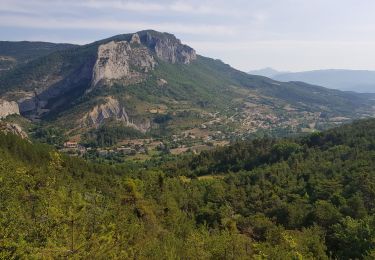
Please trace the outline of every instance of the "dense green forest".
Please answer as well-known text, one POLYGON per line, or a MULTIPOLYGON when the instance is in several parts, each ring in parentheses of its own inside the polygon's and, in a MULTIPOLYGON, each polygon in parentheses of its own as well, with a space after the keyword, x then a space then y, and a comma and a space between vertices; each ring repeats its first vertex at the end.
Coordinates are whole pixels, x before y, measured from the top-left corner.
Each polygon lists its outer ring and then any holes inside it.
POLYGON ((92 259, 283 259, 375 259, 375 120, 363 120, 328 131, 294 139, 260 139, 235 143, 223 148, 218 148, 195 155, 186 155, 161 161, 138 164, 99 165, 60 154, 48 146, 28 142, 10 134, 0 134, 0 259, 52 259, 61 257, 92 259))

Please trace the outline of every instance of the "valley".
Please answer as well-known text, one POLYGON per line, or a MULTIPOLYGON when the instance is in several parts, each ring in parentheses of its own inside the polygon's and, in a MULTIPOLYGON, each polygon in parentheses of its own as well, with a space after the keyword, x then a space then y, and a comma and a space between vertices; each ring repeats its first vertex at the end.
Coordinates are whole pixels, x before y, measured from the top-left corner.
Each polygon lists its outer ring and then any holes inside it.
MULTIPOLYGON (((130 34, 119 35, 83 46, 40 43, 41 47, 48 46, 48 51, 35 53, 38 43, 24 43, 23 54, 20 64, 0 76, 1 114, 5 117, 12 114, 20 114, 7 121, 20 124, 29 135, 41 141, 45 140, 63 151, 65 142, 76 142, 80 149, 70 149, 70 153, 77 156, 89 151, 90 157, 121 157, 116 149, 125 148, 121 143, 136 138, 142 140, 141 157, 148 158, 147 153, 160 154, 154 143, 159 141, 173 153, 198 152, 238 140, 268 136, 280 137, 320 131, 356 119, 374 116, 374 100, 365 95, 338 91, 296 82, 279 82, 264 77, 250 75, 234 69, 220 61, 197 55, 193 48, 183 44, 173 35, 149 30, 130 34), (51 138, 50 133, 61 136, 51 138), (15 104, 16 108, 10 108, 9 104, 15 104)), ((137 156, 126 155, 121 160, 130 159, 137 156)), ((12 55, 10 50, 4 54, 12 55)), ((19 43, 13 43, 16 49, 19 43)))
POLYGON ((0 259, 176 260, 375 260, 375 102, 374 1, 251 0, 216 1, 202 0, 88 0, 82 1, 0 0, 0 259))

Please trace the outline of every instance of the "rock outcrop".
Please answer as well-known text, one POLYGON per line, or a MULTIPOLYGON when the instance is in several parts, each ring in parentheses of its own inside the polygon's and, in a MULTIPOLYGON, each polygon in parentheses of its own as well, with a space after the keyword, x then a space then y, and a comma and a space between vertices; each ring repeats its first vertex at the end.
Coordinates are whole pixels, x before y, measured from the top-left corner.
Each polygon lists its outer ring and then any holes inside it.
MULTIPOLYGON (((18 105, 14 102, 10 104, 0 104, 0 118, 15 113, 36 121, 40 120, 49 114, 59 113, 91 91, 97 86, 110 86, 115 82, 125 86, 138 83, 146 80, 150 73, 156 67, 158 62, 162 62, 190 64, 196 57, 195 50, 181 43, 174 35, 149 30, 131 34, 119 35, 87 45, 74 48, 66 52, 60 52, 40 62, 26 68, 31 75, 38 74, 38 76, 25 77, 23 81, 14 83, 14 89, 22 90, 22 95, 16 95, 12 91, 3 95, 4 99, 16 101, 18 105), (11 99, 7 98, 8 93, 11 99)), ((158 86, 166 86, 167 82, 159 79, 158 86)), ((149 123, 145 121, 143 129, 147 128, 149 123)))
POLYGON ((145 31, 137 33, 142 35, 140 37, 142 43, 152 50, 156 55, 159 58, 164 61, 169 62, 173 64, 178 63, 190 64, 194 60, 196 59, 196 53, 194 49, 188 46, 181 43, 181 41, 171 34, 163 33, 152 31, 145 31))
POLYGON ((168 83, 165 79, 159 78, 161 79, 157 79, 157 84, 159 87, 167 85, 168 83))
POLYGON ((132 44, 139 44, 137 45, 141 44, 140 38, 138 34, 136 33, 132 35, 130 42, 132 44))
POLYGON ((0 130, 1 132, 10 133, 17 135, 24 139, 29 137, 28 136, 27 133, 23 131, 21 127, 17 124, 4 122, 0 122, 0 130))
POLYGON ((20 113, 18 105, 16 102, 12 101, 9 102, 5 100, 0 100, 0 119, 3 118, 7 117, 8 115, 17 114, 19 115, 20 113))
POLYGON ((83 125, 91 127, 97 127, 101 125, 106 119, 110 119, 122 122, 128 127, 132 127, 142 132, 146 132, 151 126, 151 123, 147 120, 138 124, 134 123, 129 117, 124 107, 121 106, 118 100, 112 97, 106 97, 106 102, 100 105, 96 106, 84 117, 83 121, 83 125))
POLYGON ((86 123, 89 125, 93 126, 97 126, 101 124, 105 119, 111 118, 120 121, 122 121, 128 124, 129 122, 129 118, 124 108, 120 106, 119 102, 115 99, 112 97, 107 97, 105 103, 94 107, 87 115, 86 119, 86 123))
POLYGON ((142 31, 133 35, 125 40, 119 40, 120 38, 100 45, 98 48, 97 59, 93 70, 92 83, 92 88, 102 81, 121 80, 126 84, 137 83, 144 79, 144 75, 155 67, 157 63, 154 56, 162 60, 173 64, 178 63, 189 64, 196 59, 196 54, 195 50, 186 45, 184 45, 174 35, 152 31, 142 31))
POLYGON ((142 46, 132 47, 131 45, 140 43, 139 37, 133 35, 130 43, 126 41, 120 41, 118 42, 112 41, 108 43, 100 45, 98 49, 97 60, 93 69, 92 86, 97 85, 102 80, 118 80, 122 79, 127 81, 129 83, 135 83, 141 79, 142 72, 147 72, 153 69, 156 63, 153 57, 147 48, 142 46))

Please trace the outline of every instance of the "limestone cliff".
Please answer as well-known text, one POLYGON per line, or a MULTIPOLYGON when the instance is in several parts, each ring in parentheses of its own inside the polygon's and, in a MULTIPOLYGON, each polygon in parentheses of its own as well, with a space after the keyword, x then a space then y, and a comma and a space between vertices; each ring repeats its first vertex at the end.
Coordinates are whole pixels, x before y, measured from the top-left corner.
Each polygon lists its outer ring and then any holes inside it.
POLYGON ((97 58, 93 71, 92 82, 92 87, 103 81, 120 80, 126 84, 136 83, 142 81, 146 73, 154 69, 157 64, 154 56, 164 61, 172 63, 180 63, 189 64, 196 59, 196 55, 195 50, 186 45, 181 44, 181 41, 174 36, 174 35, 152 31, 143 31, 134 34, 129 38, 125 40, 119 40, 120 38, 114 38, 115 40, 102 44, 98 47, 97 58))
MULTIPOLYGON (((73 48, 68 51, 59 51, 34 61, 22 68, 22 72, 26 75, 17 80, 19 72, 9 73, 4 78, 0 77, 0 85, 13 86, 6 92, 0 91, 1 96, 5 99, 18 102, 19 111, 15 110, 16 104, 12 103, 12 108, 7 104, 0 108, 0 118, 11 113, 18 113, 32 120, 41 120, 49 114, 57 114, 69 108, 96 87, 101 85, 110 86, 115 82, 125 86, 145 81, 160 62, 178 63, 189 64, 196 59, 196 52, 191 48, 183 44, 174 35, 149 30, 131 34, 119 35, 93 43, 73 48)), ((158 86, 165 86, 166 82, 158 81, 158 86)), ((145 122, 145 128, 150 123, 145 122)))
POLYGON ((94 107, 87 115, 86 118, 86 122, 88 125, 92 125, 96 126, 100 124, 106 119, 111 118, 128 123, 129 122, 129 118, 124 108, 121 107, 118 101, 112 97, 107 97, 105 103, 94 107))
POLYGON ((7 117, 9 115, 16 114, 20 114, 18 105, 17 103, 13 101, 9 102, 5 100, 1 100, 0 98, 0 119, 3 118, 7 117))
POLYGON ((85 126, 90 126, 97 127, 105 121, 105 119, 111 119, 123 122, 126 126, 134 128, 142 132, 146 132, 151 126, 149 121, 145 121, 137 124, 132 121, 129 117, 124 107, 121 106, 117 99, 110 97, 105 97, 105 103, 100 105, 96 106, 89 112, 87 114, 82 121, 85 126))
POLYGON ((157 57, 164 61, 169 62, 173 64, 178 63, 190 64, 194 60, 196 59, 196 54, 195 50, 188 46, 181 43, 181 41, 171 34, 163 33, 152 31, 144 31, 137 34, 141 34, 141 42, 149 48, 155 53, 157 57))
POLYGON ((142 72, 147 72, 153 69, 156 63, 153 57, 147 48, 139 46, 133 47, 130 45, 139 43, 139 37, 134 36, 130 43, 126 41, 120 41, 118 42, 112 41, 108 43, 100 45, 98 49, 97 59, 93 71, 92 86, 97 85, 102 80, 118 80, 122 79, 128 81, 128 83, 133 83, 139 81, 141 78, 142 72))

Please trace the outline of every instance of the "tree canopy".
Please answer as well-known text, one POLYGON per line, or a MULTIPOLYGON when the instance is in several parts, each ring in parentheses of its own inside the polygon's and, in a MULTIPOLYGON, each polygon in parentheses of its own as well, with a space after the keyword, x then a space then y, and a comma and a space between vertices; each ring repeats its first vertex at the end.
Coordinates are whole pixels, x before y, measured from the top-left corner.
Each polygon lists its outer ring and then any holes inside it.
POLYGON ((10 134, 0 134, 0 258, 50 258, 69 257, 73 258, 108 259, 250 259, 373 259, 375 252, 375 120, 363 120, 328 131, 294 139, 260 139, 234 143, 227 147, 210 150, 197 155, 178 157, 154 163, 148 162, 134 166, 122 164, 115 165, 95 164, 79 158, 72 158, 57 152, 49 146, 30 142, 10 134))

